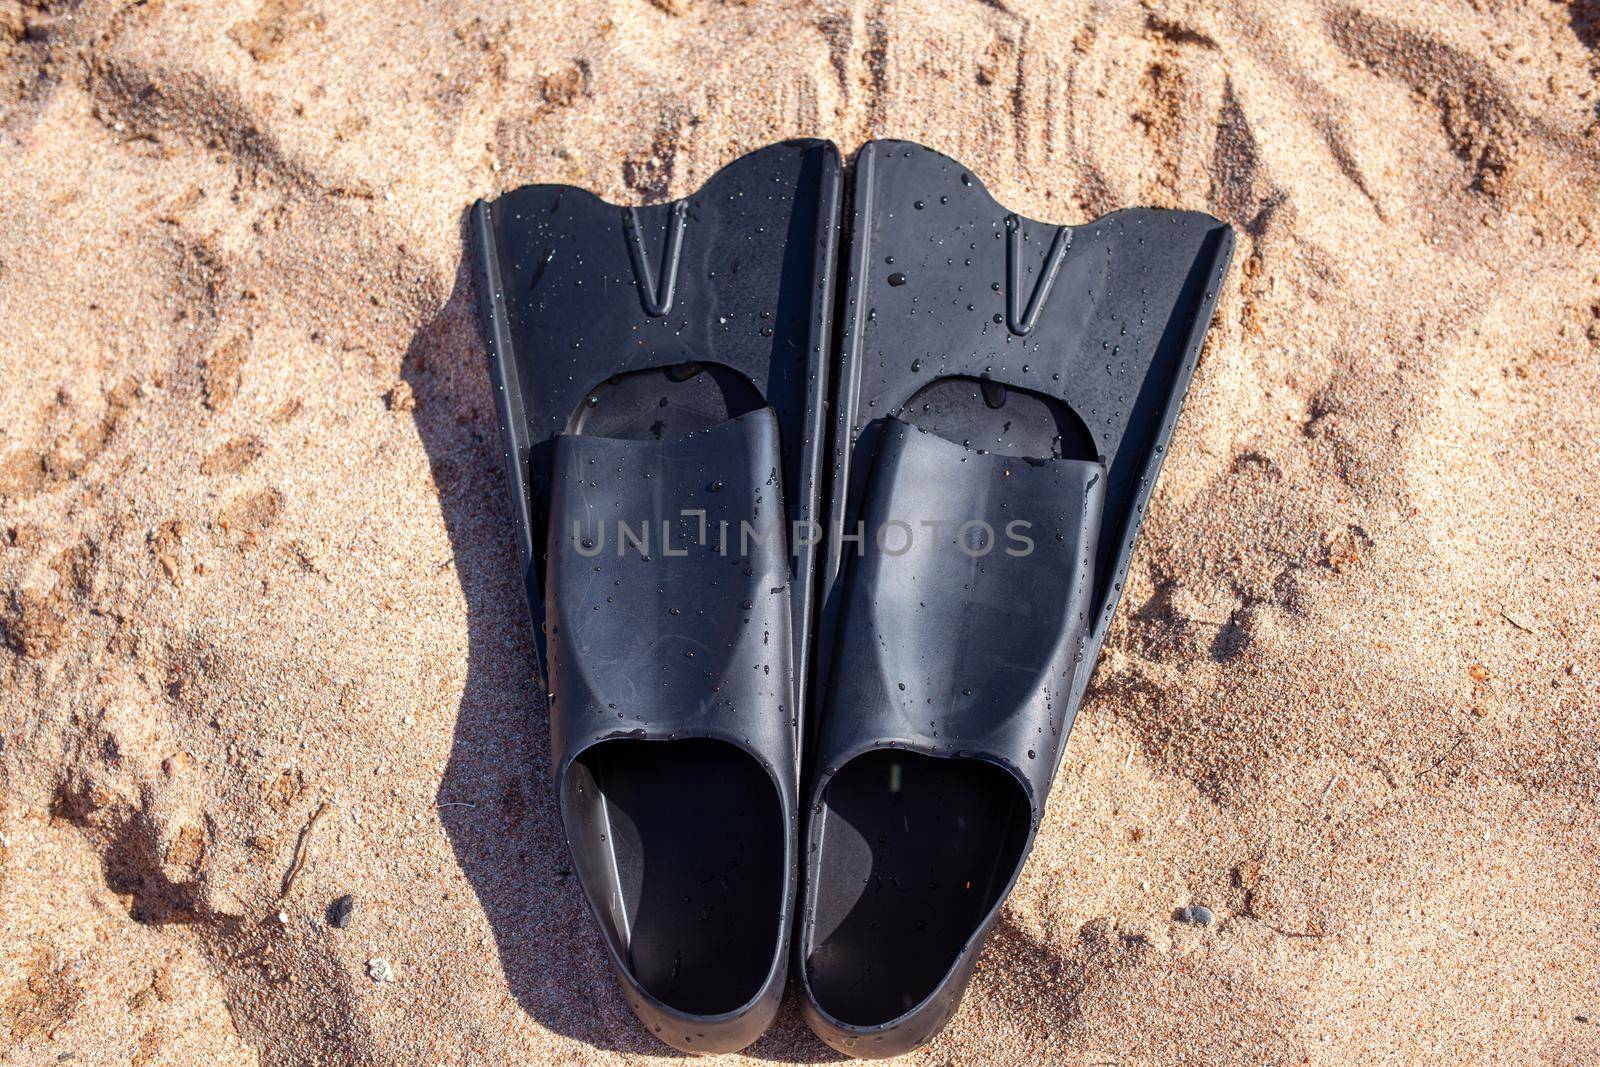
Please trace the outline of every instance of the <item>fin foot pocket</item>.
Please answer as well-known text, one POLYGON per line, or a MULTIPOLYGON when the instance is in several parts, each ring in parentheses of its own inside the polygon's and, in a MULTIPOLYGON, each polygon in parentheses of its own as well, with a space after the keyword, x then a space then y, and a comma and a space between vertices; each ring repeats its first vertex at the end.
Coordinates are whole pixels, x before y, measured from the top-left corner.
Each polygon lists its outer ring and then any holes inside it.
POLYGON ((555 437, 546 583, 552 742, 562 814, 575 867, 636 1011, 664 1026, 660 1036, 681 1048, 726 1052, 747 1043, 782 990, 795 856, 790 827, 796 762, 790 592, 774 412, 765 407, 672 440, 566 435, 555 437), (767 536, 742 547, 737 539, 746 526, 767 536), (733 1013, 745 1021, 720 1028, 705 1020, 733 1013))
MULTIPOLYGON (((1099 462, 981 453, 894 418, 879 426, 862 519, 870 531, 905 522, 912 533, 905 546, 869 544, 845 566, 833 670, 823 699, 805 872, 807 889, 799 949, 814 1027, 848 1052, 863 1028, 894 1027, 898 1035, 883 1055, 918 1045, 954 1005, 1004 895, 1015 880, 1042 811, 1067 710, 1063 699, 1082 652, 1092 571, 1090 560, 1103 498, 1104 468, 1099 462)), ((974 382, 955 383, 981 410, 989 407, 974 382)))

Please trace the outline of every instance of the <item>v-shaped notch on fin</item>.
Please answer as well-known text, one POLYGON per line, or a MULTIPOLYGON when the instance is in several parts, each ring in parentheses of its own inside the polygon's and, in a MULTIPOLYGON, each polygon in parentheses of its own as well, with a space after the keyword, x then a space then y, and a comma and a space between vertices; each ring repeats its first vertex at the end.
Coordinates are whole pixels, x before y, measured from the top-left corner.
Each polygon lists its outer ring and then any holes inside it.
POLYGON ((674 300, 680 261, 682 240, 687 220, 686 204, 680 201, 672 205, 666 236, 661 276, 657 277, 651 267, 644 245, 642 228, 636 206, 624 209, 624 225, 628 240, 628 248, 643 306, 648 316, 660 318, 670 313, 674 300))
POLYGON ((1021 307, 1023 276, 1020 262, 1022 250, 1021 220, 1016 214, 1006 216, 1007 243, 1007 324, 1010 331, 1017 336, 1025 336, 1032 331, 1052 287, 1066 252, 1071 244, 1071 229, 1066 226, 1058 226, 1045 260, 1043 273, 1032 288, 1025 310, 1021 307))

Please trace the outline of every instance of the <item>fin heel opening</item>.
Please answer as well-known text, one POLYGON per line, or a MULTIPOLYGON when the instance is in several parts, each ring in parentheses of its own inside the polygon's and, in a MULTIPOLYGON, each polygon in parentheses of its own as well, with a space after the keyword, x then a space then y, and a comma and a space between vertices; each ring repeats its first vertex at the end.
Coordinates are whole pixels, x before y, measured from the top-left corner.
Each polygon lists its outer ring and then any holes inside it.
POLYGON ((778 916, 785 896, 785 822, 776 785, 757 759, 728 741, 698 738, 674 740, 615 739, 596 743, 577 756, 563 784, 561 803, 569 837, 583 882, 597 901, 631 976, 645 992, 667 1006, 685 1014, 718 1015, 742 1009, 762 991, 780 951, 778 916))
POLYGON ((1020 782, 1003 768, 983 760, 938 757, 903 750, 880 749, 852 758, 829 780, 822 799, 826 824, 815 882, 811 949, 804 962, 808 984, 818 1006, 842 1023, 862 1027, 887 1024, 922 1004, 945 981, 963 948, 983 927, 1019 868, 1031 827, 1030 807, 1020 782))

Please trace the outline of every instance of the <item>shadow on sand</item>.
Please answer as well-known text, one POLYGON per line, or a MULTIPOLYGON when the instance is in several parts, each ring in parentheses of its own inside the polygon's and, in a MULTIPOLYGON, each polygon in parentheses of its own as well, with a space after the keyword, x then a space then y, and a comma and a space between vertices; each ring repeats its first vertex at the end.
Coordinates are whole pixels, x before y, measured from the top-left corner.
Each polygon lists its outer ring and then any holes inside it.
MULTIPOLYGON (((440 817, 457 861, 488 918, 511 995, 538 1024, 556 1033, 607 1050, 668 1056, 680 1055, 648 1034, 626 1006, 570 863, 551 786, 545 704, 515 548, 485 351, 479 330, 467 211, 459 219, 462 254, 447 303, 411 338, 401 370, 415 397, 414 422, 430 463, 468 617, 466 678, 455 724, 451 752, 437 795, 440 817)), ((833 1060, 839 1057, 808 1032, 791 996, 770 1032, 748 1050, 752 1056, 781 1061, 833 1060)))

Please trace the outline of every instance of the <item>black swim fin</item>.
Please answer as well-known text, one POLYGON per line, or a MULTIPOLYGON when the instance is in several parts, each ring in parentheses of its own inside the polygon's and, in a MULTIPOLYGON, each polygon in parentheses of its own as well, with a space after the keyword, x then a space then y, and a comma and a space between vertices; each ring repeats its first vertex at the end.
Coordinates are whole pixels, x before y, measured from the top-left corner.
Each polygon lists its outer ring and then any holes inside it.
POLYGON ((829 551, 823 579, 802 912, 796 952, 805 1014, 812 1028, 838 1051, 869 1058, 903 1053, 933 1038, 956 1010, 983 944, 1030 849, 1077 709, 1119 597, 1130 554, 1232 252, 1232 230, 1204 214, 1137 208, 1074 227, 1045 225, 1006 211, 958 162, 912 143, 877 140, 858 155, 836 401, 829 551))
POLYGON ((785 984, 797 867, 798 738, 817 559, 812 537, 789 543, 792 526, 817 520, 841 180, 839 155, 831 143, 806 139, 770 146, 729 164, 692 196, 672 203, 626 209, 566 186, 527 186, 473 209, 480 289, 519 550, 548 688, 556 790, 575 867, 633 1011, 665 1042, 689 1052, 735 1051, 757 1038, 775 1015, 785 984))

